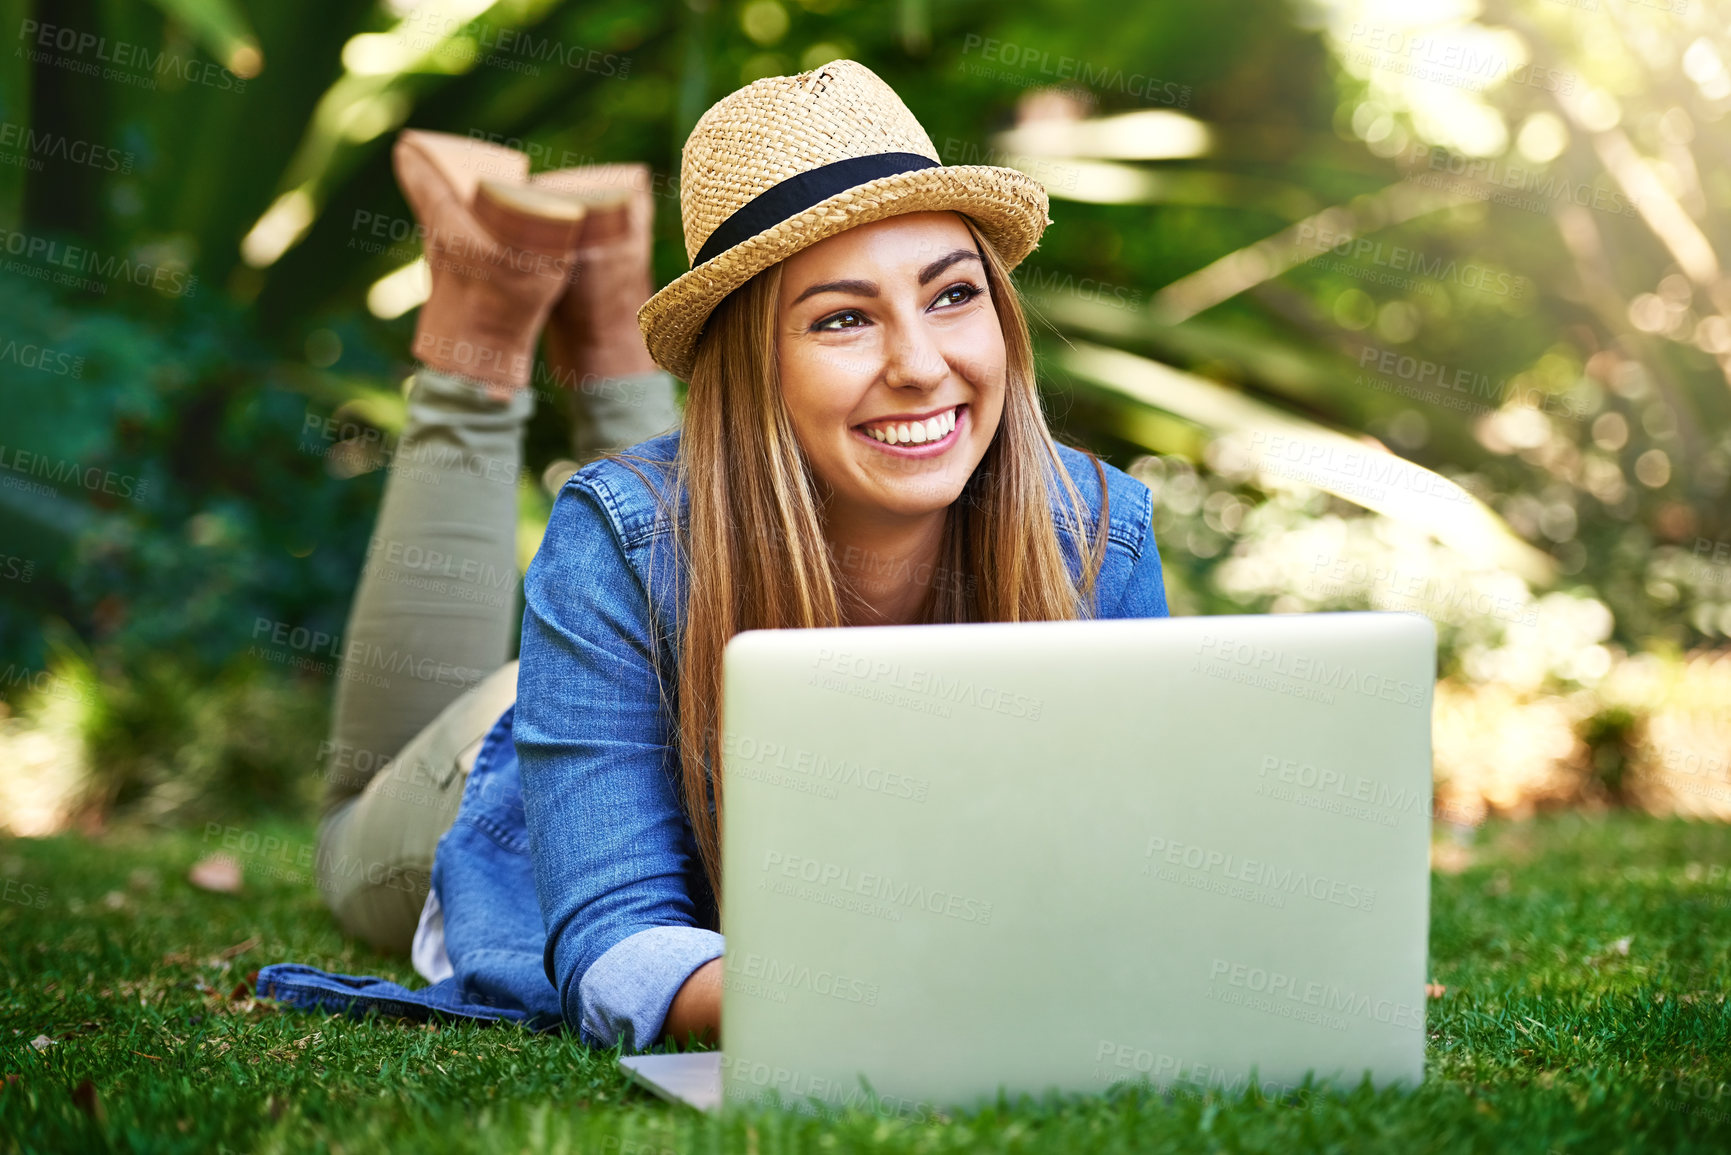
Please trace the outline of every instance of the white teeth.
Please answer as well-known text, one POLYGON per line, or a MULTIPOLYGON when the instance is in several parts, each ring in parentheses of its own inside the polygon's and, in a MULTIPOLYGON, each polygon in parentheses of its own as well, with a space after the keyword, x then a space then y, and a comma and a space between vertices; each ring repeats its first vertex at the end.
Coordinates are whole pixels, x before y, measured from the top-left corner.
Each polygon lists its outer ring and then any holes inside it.
POLYGON ((874 438, 887 444, 916 444, 940 440, 957 426, 957 410, 953 408, 923 421, 897 422, 881 426, 866 426, 866 431, 874 438))

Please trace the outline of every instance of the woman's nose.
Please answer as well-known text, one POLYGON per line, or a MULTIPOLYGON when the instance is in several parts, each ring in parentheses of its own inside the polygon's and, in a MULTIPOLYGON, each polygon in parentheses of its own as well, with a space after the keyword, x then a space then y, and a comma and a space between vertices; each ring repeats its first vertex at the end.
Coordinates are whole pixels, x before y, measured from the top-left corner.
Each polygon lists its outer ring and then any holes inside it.
POLYGON ((949 373, 949 364, 940 345, 924 324, 916 323, 897 325, 886 350, 885 383, 894 388, 912 387, 929 390, 941 383, 949 373))

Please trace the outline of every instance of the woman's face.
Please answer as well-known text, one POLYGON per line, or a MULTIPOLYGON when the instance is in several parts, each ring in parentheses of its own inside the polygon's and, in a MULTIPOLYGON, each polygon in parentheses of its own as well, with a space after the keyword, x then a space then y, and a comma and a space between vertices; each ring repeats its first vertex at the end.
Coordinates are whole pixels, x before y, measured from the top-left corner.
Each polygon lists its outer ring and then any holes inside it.
POLYGON ((974 241, 958 214, 922 211, 859 226, 808 247, 786 260, 781 276, 777 348, 782 392, 802 448, 817 476, 831 488, 829 513, 874 519, 929 514, 953 503, 985 453, 1000 420, 1005 389, 1005 342, 974 241))

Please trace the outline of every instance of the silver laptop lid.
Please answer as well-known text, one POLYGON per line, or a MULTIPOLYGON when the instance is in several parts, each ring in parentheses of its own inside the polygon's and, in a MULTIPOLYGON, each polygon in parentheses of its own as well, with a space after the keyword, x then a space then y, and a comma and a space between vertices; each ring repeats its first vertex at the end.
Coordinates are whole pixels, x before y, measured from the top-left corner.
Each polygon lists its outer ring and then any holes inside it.
POLYGON ((862 1075, 889 1110, 964 1105, 1007 1092, 1101 1091, 1121 1079, 1239 1090, 1253 1077, 1270 1094, 1298 1084, 1307 1070, 1352 1085, 1368 1072, 1377 1085, 1423 1078, 1434 626, 1416 614, 1358 613, 749 632, 732 639, 725 653, 723 1083, 728 1100, 813 1097, 836 1106, 864 1102, 862 1075))

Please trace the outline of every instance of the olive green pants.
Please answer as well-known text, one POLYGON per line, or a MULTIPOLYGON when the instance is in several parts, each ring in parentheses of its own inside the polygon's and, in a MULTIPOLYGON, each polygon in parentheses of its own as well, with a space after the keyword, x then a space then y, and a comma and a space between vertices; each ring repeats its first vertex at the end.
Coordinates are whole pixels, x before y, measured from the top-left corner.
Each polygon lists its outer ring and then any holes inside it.
MULTIPOLYGON (((409 391, 407 420, 389 464, 385 490, 342 641, 330 734, 320 750, 325 812, 319 828, 317 882, 342 929, 382 950, 407 953, 428 891, 434 849, 456 816, 465 779, 486 733, 515 697, 516 663, 509 660, 520 629, 515 543, 524 428, 534 409, 534 393, 525 389, 502 401, 462 378, 422 368, 409 391)), ((574 450, 582 460, 656 436, 679 421, 671 377, 658 372, 621 379, 578 394, 574 450)))

